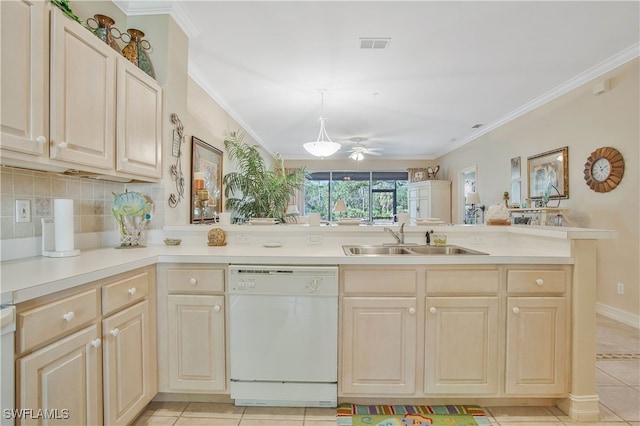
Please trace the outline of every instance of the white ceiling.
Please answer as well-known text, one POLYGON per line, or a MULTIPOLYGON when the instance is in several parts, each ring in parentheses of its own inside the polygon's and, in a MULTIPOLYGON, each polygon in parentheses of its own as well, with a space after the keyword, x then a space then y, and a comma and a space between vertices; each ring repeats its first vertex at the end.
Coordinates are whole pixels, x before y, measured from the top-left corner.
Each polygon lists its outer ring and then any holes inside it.
POLYGON ((515 1, 509 2, 461 1, 203 1, 139 2, 115 1, 127 13, 143 13, 153 5, 167 8, 189 36, 189 74, 265 148, 288 159, 312 158, 301 145, 317 138, 321 110, 320 89, 325 89, 324 110, 328 135, 344 146, 335 156, 346 159, 353 138, 366 138, 366 146, 384 149, 384 158, 413 159, 436 158, 515 117, 639 55, 640 2, 588 1, 515 1), (385 50, 360 50, 359 37, 380 37, 392 39, 385 50))

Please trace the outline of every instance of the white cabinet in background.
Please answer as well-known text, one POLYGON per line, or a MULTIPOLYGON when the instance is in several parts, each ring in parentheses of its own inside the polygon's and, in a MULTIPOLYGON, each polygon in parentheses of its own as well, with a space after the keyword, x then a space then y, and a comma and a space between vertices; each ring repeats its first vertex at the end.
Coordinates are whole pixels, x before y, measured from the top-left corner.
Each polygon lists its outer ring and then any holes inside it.
POLYGON ((443 180, 430 180, 410 183, 407 185, 408 191, 408 202, 410 218, 412 220, 423 218, 439 218, 447 223, 451 223, 451 182, 443 180))
POLYGON ((1 101, 0 117, 1 141, 2 149, 48 158, 49 154, 48 104, 49 76, 48 68, 49 64, 48 51, 49 36, 48 3, 43 1, 20 1, 0 1, 1 36, 1 60, 2 65, 0 97, 1 101))

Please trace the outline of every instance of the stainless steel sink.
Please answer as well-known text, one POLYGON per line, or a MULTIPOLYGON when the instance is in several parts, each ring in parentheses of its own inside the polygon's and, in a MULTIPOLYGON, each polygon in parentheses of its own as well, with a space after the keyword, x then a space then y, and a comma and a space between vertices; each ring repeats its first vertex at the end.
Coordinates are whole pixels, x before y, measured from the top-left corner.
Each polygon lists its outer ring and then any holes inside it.
POLYGON ((355 246, 343 246, 344 250, 347 255, 361 255, 375 256, 384 255, 403 255, 412 254, 406 247, 394 246, 376 246, 359 245, 355 246))
POLYGON ((343 249, 346 255, 351 256, 395 256, 399 255, 412 256, 451 255, 488 255, 486 253, 454 245, 438 246, 415 245, 401 246, 369 245, 344 245, 343 249))
POLYGON ((416 246, 409 249, 413 254, 424 255, 487 255, 487 253, 477 251, 453 245, 447 245, 445 246, 416 246))

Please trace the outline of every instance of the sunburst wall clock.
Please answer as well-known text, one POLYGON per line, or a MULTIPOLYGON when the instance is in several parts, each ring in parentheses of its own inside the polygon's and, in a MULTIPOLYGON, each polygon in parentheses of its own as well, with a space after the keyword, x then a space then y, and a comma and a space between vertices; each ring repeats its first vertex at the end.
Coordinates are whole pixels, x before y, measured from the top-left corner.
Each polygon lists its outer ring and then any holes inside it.
POLYGON ((610 147, 601 147, 590 154, 584 168, 584 178, 586 183, 593 191, 602 193, 611 191, 616 188, 621 181, 624 174, 624 159, 621 153, 617 149, 610 147))

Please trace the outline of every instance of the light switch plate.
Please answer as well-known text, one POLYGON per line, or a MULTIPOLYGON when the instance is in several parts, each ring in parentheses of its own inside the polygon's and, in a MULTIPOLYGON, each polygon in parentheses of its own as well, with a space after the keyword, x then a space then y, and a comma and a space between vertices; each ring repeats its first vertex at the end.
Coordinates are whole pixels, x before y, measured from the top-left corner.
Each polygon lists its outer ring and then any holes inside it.
POLYGON ((17 223, 26 222, 31 222, 31 213, 30 200, 16 200, 16 208, 15 215, 17 223))

